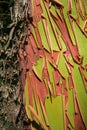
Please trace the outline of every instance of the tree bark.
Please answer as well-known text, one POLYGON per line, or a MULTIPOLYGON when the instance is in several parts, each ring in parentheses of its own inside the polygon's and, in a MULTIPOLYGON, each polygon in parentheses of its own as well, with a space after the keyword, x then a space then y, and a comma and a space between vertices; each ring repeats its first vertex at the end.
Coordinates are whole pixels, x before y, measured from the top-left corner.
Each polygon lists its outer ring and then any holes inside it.
POLYGON ((27 26, 29 26, 30 19, 29 21, 29 19, 31 16, 30 12, 31 13, 28 1, 26 0, 24 0, 22 3, 22 0, 7 0, 3 1, 0 1, 0 129, 9 130, 26 130, 28 129, 29 121, 26 115, 25 110, 23 103, 23 85, 21 81, 22 68, 20 68, 20 63, 19 50, 23 49, 23 42, 26 38, 28 34, 28 30, 27 26), (29 13, 27 11, 28 9, 29 13))

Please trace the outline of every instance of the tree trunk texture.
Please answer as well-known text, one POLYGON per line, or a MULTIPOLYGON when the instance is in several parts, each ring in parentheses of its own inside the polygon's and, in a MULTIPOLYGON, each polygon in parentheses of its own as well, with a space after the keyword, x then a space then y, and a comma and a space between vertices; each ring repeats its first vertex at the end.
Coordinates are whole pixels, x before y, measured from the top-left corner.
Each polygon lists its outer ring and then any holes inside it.
POLYGON ((31 20, 31 10, 29 6, 30 2, 29 0, 27 4, 27 0, 21 1, 23 0, 3 0, 5 1, 0 0, 0 130, 28 130, 29 120, 26 115, 25 109, 23 103, 23 85, 21 81, 22 68, 20 68, 20 61, 19 52, 20 48, 23 49, 23 44, 29 32, 28 27, 30 22, 29 17, 31 20), (28 9, 28 13, 27 11, 28 9))
POLYGON ((0 129, 11 130, 87 130, 87 0, 23 0, 8 0, 2 1, 0 0, 0 129))

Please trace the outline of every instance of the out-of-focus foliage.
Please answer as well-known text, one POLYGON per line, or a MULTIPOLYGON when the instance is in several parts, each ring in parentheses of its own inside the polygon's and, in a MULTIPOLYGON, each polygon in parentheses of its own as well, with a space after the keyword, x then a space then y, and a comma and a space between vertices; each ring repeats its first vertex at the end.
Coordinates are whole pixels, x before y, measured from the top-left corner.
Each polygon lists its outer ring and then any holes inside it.
POLYGON ((73 0, 32 0, 32 13, 33 19, 32 23, 30 27, 31 32, 28 38, 27 43, 25 46, 25 52, 22 54, 25 54, 26 60, 22 58, 22 62, 26 70, 26 80, 24 88, 24 102, 26 110, 28 117, 31 121, 30 129, 35 130, 43 129, 46 130, 86 130, 87 128, 87 71, 87 0, 77 0, 79 1, 73 0))

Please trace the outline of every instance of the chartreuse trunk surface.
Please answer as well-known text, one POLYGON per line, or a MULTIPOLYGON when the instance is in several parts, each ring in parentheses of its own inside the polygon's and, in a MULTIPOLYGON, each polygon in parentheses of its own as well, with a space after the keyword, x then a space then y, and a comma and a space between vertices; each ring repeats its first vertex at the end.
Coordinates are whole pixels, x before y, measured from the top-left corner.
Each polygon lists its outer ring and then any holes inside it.
POLYGON ((29 36, 28 43, 25 47, 25 51, 27 55, 27 65, 26 80, 24 88, 24 102, 28 118, 32 121, 30 126, 32 130, 42 130, 40 129, 49 130, 87 130, 87 0, 77 0, 79 1, 73 0, 32 0, 32 13, 33 19, 32 23, 30 27, 31 32, 29 36))

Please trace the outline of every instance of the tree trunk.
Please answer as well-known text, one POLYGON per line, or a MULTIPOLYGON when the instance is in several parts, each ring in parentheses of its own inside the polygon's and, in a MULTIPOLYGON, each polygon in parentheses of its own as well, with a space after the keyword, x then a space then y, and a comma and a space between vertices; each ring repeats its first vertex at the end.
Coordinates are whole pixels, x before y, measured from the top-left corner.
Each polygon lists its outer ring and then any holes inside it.
POLYGON ((87 130, 87 67, 87 17, 87 1, 85 0, 47 0, 19 0, 11 1, 13 0, 7 1, 0 1, 0 39, 0 111, 0 128, 7 130, 29 130, 27 129, 34 130, 87 130))

